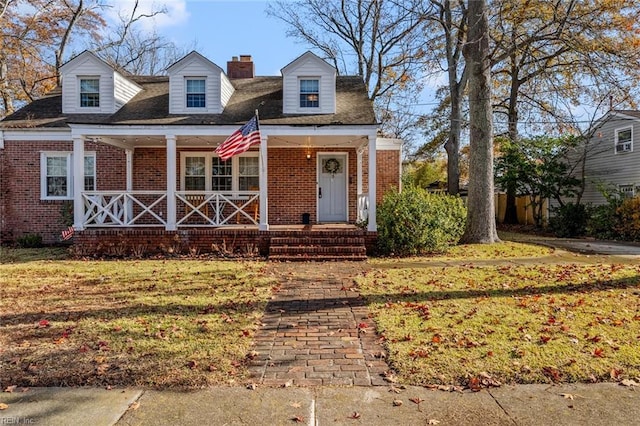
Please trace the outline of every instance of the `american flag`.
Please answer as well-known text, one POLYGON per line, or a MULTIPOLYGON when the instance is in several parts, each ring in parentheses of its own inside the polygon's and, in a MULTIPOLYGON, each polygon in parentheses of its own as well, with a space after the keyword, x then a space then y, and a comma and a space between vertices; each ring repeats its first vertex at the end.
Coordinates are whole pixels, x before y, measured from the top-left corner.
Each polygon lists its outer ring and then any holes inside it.
POLYGON ((62 240, 68 240, 73 237, 74 233, 74 228, 73 226, 69 226, 69 227, 61 232, 61 236, 62 240))
POLYGON ((247 123, 233 133, 221 144, 217 147, 215 151, 224 162, 233 156, 245 152, 253 145, 259 144, 261 138, 259 128, 257 115, 254 115, 247 123))

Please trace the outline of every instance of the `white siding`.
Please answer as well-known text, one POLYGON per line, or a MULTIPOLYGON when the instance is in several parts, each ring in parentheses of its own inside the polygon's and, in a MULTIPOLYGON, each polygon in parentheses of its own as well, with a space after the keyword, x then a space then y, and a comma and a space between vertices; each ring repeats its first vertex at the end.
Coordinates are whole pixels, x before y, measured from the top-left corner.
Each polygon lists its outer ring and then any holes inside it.
POLYGON ((597 205, 607 203, 600 188, 604 186, 616 188, 620 185, 629 185, 640 186, 640 123, 634 119, 618 115, 612 115, 595 131, 586 149, 585 178, 585 189, 581 202, 597 205), (615 130, 633 126, 632 135, 633 148, 631 152, 615 152, 615 130))
POLYGON ((125 78, 119 73, 115 72, 115 86, 114 90, 115 100, 115 104, 116 110, 120 109, 125 104, 135 96, 141 89, 138 85, 130 81, 125 78))
POLYGON ((235 90, 232 84, 225 74, 221 74, 221 105, 223 109, 224 109, 235 90))
POLYGON ((335 94, 336 78, 336 74, 335 69, 313 54, 306 53, 283 69, 283 113, 288 114, 326 114, 335 113, 336 109, 336 98, 335 94), (300 108, 300 90, 299 83, 300 79, 319 79, 319 108, 300 108))
POLYGON ((62 109, 64 114, 73 113, 103 113, 110 114, 116 111, 114 99, 114 72, 100 60, 92 56, 86 55, 82 57, 79 57, 77 63, 69 63, 70 66, 63 69, 62 88, 62 109), (80 79, 84 77, 89 78, 99 78, 100 95, 99 104, 100 106, 96 108, 84 108, 80 107, 80 79))
POLYGON ((222 112, 221 92, 222 80, 222 70, 218 67, 196 56, 193 57, 184 59, 182 63, 178 66, 169 70, 169 112, 172 114, 216 114, 222 112), (206 108, 186 108, 186 77, 200 77, 206 79, 206 108))

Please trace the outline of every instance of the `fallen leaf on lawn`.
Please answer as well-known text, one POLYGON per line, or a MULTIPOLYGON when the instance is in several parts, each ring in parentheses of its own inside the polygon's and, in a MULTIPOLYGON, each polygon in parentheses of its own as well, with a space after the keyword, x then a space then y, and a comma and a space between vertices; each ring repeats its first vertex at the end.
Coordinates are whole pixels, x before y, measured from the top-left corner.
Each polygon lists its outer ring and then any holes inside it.
POLYGON ((403 401, 401 400, 394 400, 393 402, 393 406, 401 406, 403 405, 403 401))
POLYGON ((10 385, 12 386, 7 386, 4 390, 4 392, 11 393, 18 387, 15 385, 10 385))
POLYGON ((560 396, 561 396, 565 399, 567 399, 574 400, 574 396, 573 394, 565 393, 561 393, 560 396))
POLYGON ((350 418, 355 419, 359 419, 361 416, 361 414, 357 412, 353 412, 353 413, 350 417, 350 418))
POLYGON ((416 403, 414 404, 419 404, 424 401, 424 400, 418 397, 412 397, 414 398, 409 398, 410 401, 416 403))
POLYGON ((640 383, 637 382, 631 379, 625 379, 620 382, 620 385, 629 387, 640 386, 640 383))
POLYGON ((257 386, 255 383, 251 383, 247 385, 247 389, 252 390, 256 390, 257 386))
POLYGON ((198 365, 196 361, 194 360, 192 360, 188 362, 187 365, 188 368, 193 370, 193 369, 197 368, 198 365))
POLYGON ((617 380, 622 372, 622 370, 614 368, 612 368, 610 372, 610 376, 612 380, 617 380))
POLYGON ((0 410, 6 410, 8 407, 8 405, 4 403, 0 403, 0 410))
POLYGON ((289 405, 294 408, 299 408, 301 407, 301 403, 299 402, 294 402, 289 405))
POLYGON ((390 371, 385 371, 385 372, 381 374, 383 376, 384 380, 390 383, 396 383, 398 380, 394 373, 390 371))
POLYGON ((395 393, 398 394, 402 392, 402 390, 392 385, 389 390, 389 392, 395 393))
POLYGON ((137 410, 140 406, 140 402, 136 401, 129 405, 129 410, 137 410))
POLYGON ((49 327, 50 326, 50 322, 48 320, 44 319, 42 320, 40 320, 38 324, 41 328, 49 327))
POLYGON ((593 356, 595 357, 602 358, 604 357, 604 350, 601 348, 595 348, 593 352, 593 356))
POLYGON ((440 423, 440 421, 435 419, 429 419, 427 423, 429 425, 436 425, 440 423))
POLYGON ((297 423, 303 423, 305 419, 303 418, 305 417, 300 416, 296 416, 292 418, 292 422, 293 421, 297 423))

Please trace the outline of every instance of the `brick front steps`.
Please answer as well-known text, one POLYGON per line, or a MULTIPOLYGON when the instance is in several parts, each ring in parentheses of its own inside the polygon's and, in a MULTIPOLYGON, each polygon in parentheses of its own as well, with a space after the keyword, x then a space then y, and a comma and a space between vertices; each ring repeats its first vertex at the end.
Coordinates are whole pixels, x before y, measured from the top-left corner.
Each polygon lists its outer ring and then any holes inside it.
POLYGON ((357 261, 366 260, 367 257, 366 252, 365 239, 361 236, 334 236, 316 235, 309 233, 298 236, 276 237, 271 238, 269 250, 269 260, 282 261, 339 261, 346 260, 357 261))

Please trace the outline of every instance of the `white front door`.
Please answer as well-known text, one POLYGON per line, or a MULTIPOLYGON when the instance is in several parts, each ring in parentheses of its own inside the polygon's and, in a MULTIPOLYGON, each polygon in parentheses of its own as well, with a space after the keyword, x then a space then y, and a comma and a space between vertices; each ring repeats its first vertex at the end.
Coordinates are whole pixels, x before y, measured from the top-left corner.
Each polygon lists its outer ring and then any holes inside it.
POLYGON ((318 155, 318 189, 317 193, 318 201, 318 222, 348 222, 347 195, 347 154, 343 153, 323 153, 318 155))

